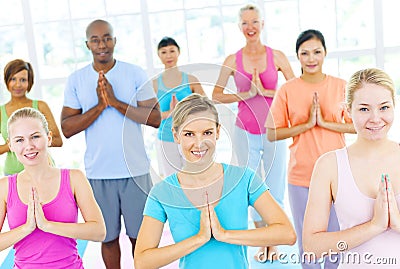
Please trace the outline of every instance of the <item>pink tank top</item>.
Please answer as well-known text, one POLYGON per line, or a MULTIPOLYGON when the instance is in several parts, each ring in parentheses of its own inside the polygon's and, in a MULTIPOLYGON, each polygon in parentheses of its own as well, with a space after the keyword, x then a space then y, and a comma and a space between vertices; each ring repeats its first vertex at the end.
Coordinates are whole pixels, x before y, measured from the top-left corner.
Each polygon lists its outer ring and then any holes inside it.
MULTIPOLYGON (((354 180, 351 170, 347 152, 347 148, 343 148, 336 151, 338 170, 338 187, 335 204, 334 204, 338 220, 340 226, 340 230, 345 230, 371 220, 373 216, 374 204, 375 200, 367 196, 360 191, 354 180)), ((346 252, 342 253, 347 261, 345 259, 338 268, 400 268, 400 234, 394 231, 389 229, 368 241, 346 252), (356 257, 359 258, 359 262, 352 262, 354 253, 356 253, 356 257), (396 264, 388 264, 392 262, 396 260, 396 264)), ((397 206, 400 208, 400 195, 396 195, 397 206)))
MULTIPOLYGON (((240 128, 245 130, 250 133, 255 134, 265 134, 266 132, 265 124, 269 109, 272 102, 273 98, 256 95, 255 97, 243 101, 239 101, 238 106, 238 113, 236 121, 236 125, 240 128)), ((267 60, 267 68, 263 72, 259 74, 262 85, 266 89, 277 89, 278 73, 275 66, 273 56, 273 50, 265 45, 267 60)), ((242 49, 236 53, 236 71, 234 75, 235 84, 238 92, 248 92, 251 86, 252 74, 248 73, 244 70, 243 63, 242 49)))
MULTIPOLYGON (((69 238, 49 233, 44 232, 36 228, 32 233, 21 240, 14 245, 15 253, 15 263, 14 268, 28 269, 57 268, 68 268, 79 269, 83 268, 82 261, 78 254, 76 240, 69 238)), ((51 221, 70 223, 76 223, 78 219, 78 208, 71 189, 70 182, 69 170, 65 169, 61 169, 61 179, 59 192, 54 200, 42 206, 46 218, 51 221)), ((7 218, 10 229, 13 229, 27 222, 26 221, 27 205, 20 200, 17 189, 17 174, 8 177, 9 187, 7 202, 7 218)))

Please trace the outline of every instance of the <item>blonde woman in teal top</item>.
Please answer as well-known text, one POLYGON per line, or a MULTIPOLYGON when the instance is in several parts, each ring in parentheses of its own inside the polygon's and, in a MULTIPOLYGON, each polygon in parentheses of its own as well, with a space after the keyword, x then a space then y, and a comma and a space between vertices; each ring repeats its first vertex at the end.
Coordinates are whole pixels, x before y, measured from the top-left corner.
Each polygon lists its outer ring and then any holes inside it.
POLYGON ((185 269, 215 269, 213 268, 245 269, 249 267, 247 255, 247 246, 266 246, 288 244, 294 244, 296 240, 296 235, 290 221, 273 197, 264 183, 252 169, 214 162, 215 149, 220 130, 217 110, 211 100, 198 94, 192 94, 178 103, 173 112, 173 133, 175 141, 180 144, 185 161, 182 170, 168 177, 155 185, 148 196, 144 212, 144 216, 137 240, 135 251, 135 268, 139 269, 154 268, 160 268, 180 258, 179 267, 185 269), (251 204, 254 207, 268 226, 248 230, 248 208, 251 204), (164 225, 167 220, 175 243, 164 247, 159 247, 164 225))
POLYGON ((30 92, 30 91, 34 82, 34 75, 32 67, 30 63, 19 59, 17 59, 8 63, 4 69, 4 81, 8 90, 11 95, 11 100, 0 107, 1 114, 0 121, 0 130, 5 143, 0 146, 0 154, 6 153, 7 155, 4 168, 4 174, 9 175, 17 173, 23 170, 23 166, 17 159, 14 153, 10 151, 7 142, 8 137, 7 128, 7 121, 9 116, 15 111, 20 108, 27 107, 32 107, 37 109, 44 114, 49 124, 49 128, 53 136, 52 147, 61 147, 63 143, 60 133, 50 109, 44 101, 32 100, 25 95, 30 92))

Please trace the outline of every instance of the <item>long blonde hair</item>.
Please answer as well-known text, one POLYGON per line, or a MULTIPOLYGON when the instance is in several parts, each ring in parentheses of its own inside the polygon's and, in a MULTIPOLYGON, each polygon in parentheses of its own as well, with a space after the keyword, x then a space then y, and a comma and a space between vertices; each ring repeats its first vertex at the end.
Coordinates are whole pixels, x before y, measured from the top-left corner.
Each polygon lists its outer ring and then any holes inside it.
POLYGON ((37 119, 41 122, 46 134, 49 134, 49 130, 48 123, 45 117, 41 112, 36 109, 29 107, 25 107, 17 110, 13 112, 7 122, 7 130, 9 134, 10 128, 10 127, 13 123, 19 119, 29 118, 33 119, 37 119))

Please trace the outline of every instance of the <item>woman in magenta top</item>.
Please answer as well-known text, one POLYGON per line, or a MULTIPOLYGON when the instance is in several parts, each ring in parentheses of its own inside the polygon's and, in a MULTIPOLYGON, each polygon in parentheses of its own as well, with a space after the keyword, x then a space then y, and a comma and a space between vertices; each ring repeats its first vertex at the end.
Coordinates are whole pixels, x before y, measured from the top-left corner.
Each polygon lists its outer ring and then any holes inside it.
MULTIPOLYGON (((286 155, 286 141, 271 142, 267 141, 266 136, 265 122, 277 87, 278 77, 278 71, 282 72, 287 81, 295 76, 286 57, 281 51, 272 49, 262 43, 260 38, 264 23, 261 17, 260 10, 256 6, 249 4, 240 9, 239 16, 240 21, 239 27, 246 39, 246 45, 236 53, 228 56, 223 63, 218 80, 213 91, 213 100, 223 103, 229 103, 238 102, 238 111, 233 138, 234 151, 237 157, 239 165, 249 167, 257 172, 259 176, 263 178, 261 170, 261 161, 264 169, 264 175, 272 195, 282 207, 283 205, 286 177, 286 155), (234 77, 237 90, 233 92, 226 88, 227 83, 230 76, 234 77)), ((261 248, 255 257, 258 261, 263 262, 267 261, 266 248, 261 248)), ((256 226, 260 227, 265 225, 257 213, 252 209, 252 216, 256 226)))
POLYGON ((82 172, 75 170, 59 169, 51 166, 48 161, 48 153, 47 148, 51 145, 52 137, 46 119, 38 110, 31 108, 23 108, 15 111, 8 120, 9 147, 15 154, 24 167, 22 172, 0 179, 0 231, 7 215, 10 231, 0 233, 0 251, 14 245, 15 252, 15 263, 14 268, 28 269, 43 268, 83 268, 82 261, 78 254, 75 239, 102 241, 105 236, 105 224, 100 210, 95 200, 89 184, 82 172), (78 223, 78 207, 83 217, 85 223, 78 223))

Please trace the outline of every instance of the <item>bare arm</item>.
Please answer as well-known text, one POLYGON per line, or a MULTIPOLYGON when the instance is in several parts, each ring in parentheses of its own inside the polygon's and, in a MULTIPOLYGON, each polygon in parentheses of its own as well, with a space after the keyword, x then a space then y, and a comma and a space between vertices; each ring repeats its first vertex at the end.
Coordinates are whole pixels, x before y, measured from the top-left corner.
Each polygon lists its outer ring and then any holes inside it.
MULTIPOLYGON (((33 200, 31 197, 30 199, 28 207, 27 219, 27 223, 20 226, 9 231, 0 233, 0 251, 12 246, 24 238, 32 232, 36 228, 36 224, 34 223, 33 206, 33 200)), ((6 207, 6 203, 8 192, 8 179, 9 178, 5 177, 0 180, 0 230, 1 232, 4 222, 7 211, 6 207)))
POLYGON ((162 267, 186 255, 191 253, 205 244, 210 239, 211 231, 208 212, 204 207, 201 211, 201 223, 199 233, 177 243, 159 248, 159 244, 163 229, 163 223, 149 216, 144 216, 144 218, 139 233, 135 249, 135 268, 142 269, 154 269, 162 267), (157 256, 157 260, 153 258, 157 256))
MULTIPOLYGON (((278 50, 273 50, 274 59, 274 63, 277 70, 278 71, 282 72, 286 80, 289 80, 295 77, 295 76, 292 69, 290 64, 285 54, 282 52, 278 50)), ((263 88, 261 83, 260 91, 263 96, 274 97, 275 93, 276 93, 276 89, 267 89, 263 88)))
POLYGON ((61 128, 63 133, 66 138, 68 138, 78 133, 87 129, 99 116, 105 108, 105 105, 104 107, 98 104, 86 112, 87 113, 82 114, 82 109, 75 109, 63 106, 61 114, 61 128))
MULTIPOLYGON (((274 128, 267 127, 267 139, 270 141, 282 140, 288 138, 296 136, 309 130, 315 126, 317 122, 317 114, 316 105, 317 104, 313 103, 310 108, 310 112, 308 121, 304 123, 288 127, 274 128)), ((272 114, 269 114, 267 120, 267 124, 265 125, 270 125, 269 123, 273 123, 273 119, 271 115, 272 114)))
POLYGON ((206 95, 203 89, 201 84, 198 79, 198 78, 192 75, 188 75, 188 79, 189 81, 190 87, 193 93, 195 93, 199 94, 203 96, 207 96, 206 95))
MULTIPOLYGON (((5 142, 4 140, 4 144, 0 145, 0 155, 10 151, 9 147, 6 140, 5 142)), ((1 124, 1 115, 0 117, 0 126, 1 124)))
POLYGON ((268 226, 249 230, 224 230, 220 225, 214 209, 211 207, 210 214, 211 218, 212 232, 216 240, 232 244, 252 246, 267 246, 288 244, 293 245, 296 241, 296 235, 293 227, 289 219, 277 203, 272 197, 269 191, 265 191, 256 201, 254 207, 268 226))
POLYGON ((282 128, 268 128, 267 131, 267 137, 269 141, 274 141, 281 140, 292 137, 296 136, 307 131, 312 128, 310 124, 307 121, 306 123, 300 124, 295 126, 282 128))
POLYGON ((340 133, 356 133, 356 132, 352 123, 342 123, 325 121, 324 119, 323 123, 319 122, 318 125, 319 126, 326 129, 340 133))
POLYGON ((108 81, 102 72, 99 72, 99 84, 104 90, 107 102, 109 106, 113 107, 122 114, 132 120, 138 123, 148 125, 157 128, 159 127, 161 120, 161 116, 158 102, 157 98, 153 98, 146 100, 137 102, 137 107, 132 106, 121 101, 116 98, 111 84, 108 81))
POLYGON ((287 81, 295 77, 289 61, 284 53, 278 50, 273 50, 274 56, 274 61, 278 71, 281 71, 287 81))
POLYGON ((47 221, 39 204, 36 202, 35 214, 38 228, 46 232, 70 238, 97 241, 103 241, 106 234, 106 230, 102 214, 99 207, 96 202, 91 188, 86 178, 82 172, 78 170, 70 170, 70 180, 72 189, 78 206, 85 222, 83 223, 68 223, 47 221))
POLYGON ((316 110, 317 116, 317 124, 318 126, 335 132, 342 133, 356 133, 356 132, 352 123, 333 122, 327 121, 323 118, 319 104, 318 95, 316 92, 314 95, 315 102, 317 103, 317 112, 316 110))
POLYGON ((0 145, 0 155, 10 151, 9 147, 7 143, 4 143, 6 144, 0 145))
POLYGON ((38 106, 39 110, 43 113, 47 120, 49 129, 52 133, 52 142, 51 146, 54 147, 61 147, 63 144, 62 137, 61 137, 59 129, 56 123, 53 115, 51 111, 46 102, 40 101, 38 101, 38 106))
MULTIPOLYGON (((312 251, 319 257, 323 252, 334 251, 339 251, 344 249, 338 249, 338 242, 345 241, 349 250, 369 240, 373 237, 387 229, 380 227, 386 224, 380 225, 371 221, 346 230, 334 232, 327 232, 329 217, 333 194, 333 186, 337 190, 337 164, 336 157, 334 152, 330 152, 321 157, 317 162, 312 175, 304 221, 303 238, 303 246, 305 251, 312 251)), ((381 215, 378 218, 384 223, 388 224, 387 209, 386 212, 386 220, 384 216, 385 212, 380 208, 381 215)))
POLYGON ((82 109, 76 109, 64 106, 61 113, 61 128, 63 133, 66 138, 68 138, 87 129, 99 116, 108 106, 108 101, 106 95, 106 90, 103 82, 103 78, 99 73, 99 78, 97 82, 96 92, 98 99, 97 105, 93 107, 84 113, 82 113, 82 109))
POLYGON ((148 125, 157 128, 159 127, 161 120, 161 116, 158 102, 156 98, 152 98, 147 100, 137 102, 137 107, 130 106, 126 104, 121 102, 118 109, 121 113, 124 111, 126 112, 126 116, 130 119, 139 123, 148 125))
POLYGON ((236 67, 235 61, 236 57, 234 53, 226 58, 223 64, 216 84, 213 91, 212 95, 212 99, 220 103, 231 103, 245 100, 254 97, 257 93, 256 91, 228 93, 224 93, 224 90, 227 84, 229 77, 234 74, 236 67))

